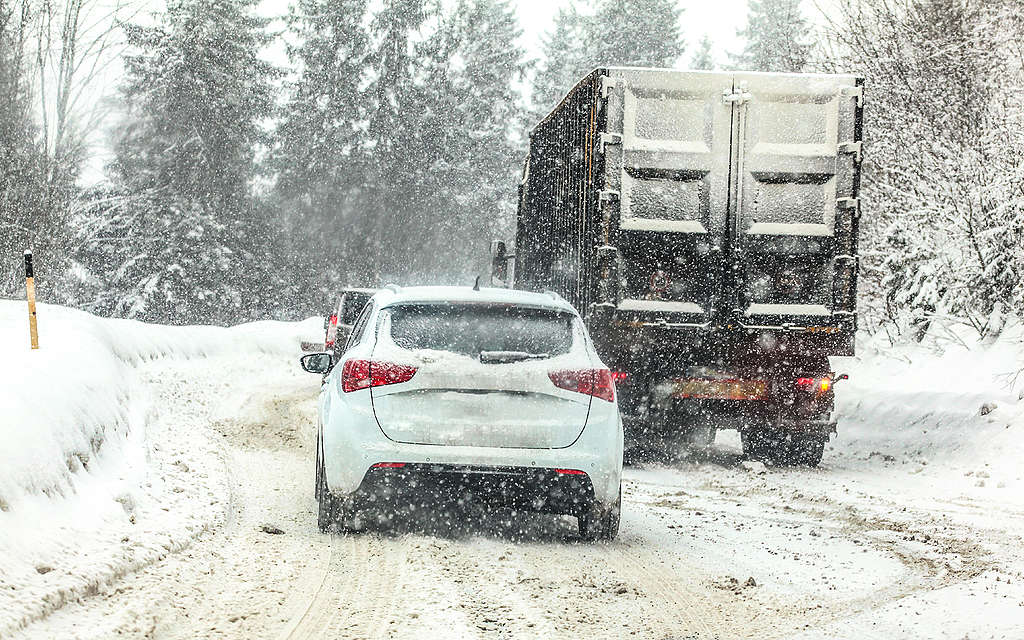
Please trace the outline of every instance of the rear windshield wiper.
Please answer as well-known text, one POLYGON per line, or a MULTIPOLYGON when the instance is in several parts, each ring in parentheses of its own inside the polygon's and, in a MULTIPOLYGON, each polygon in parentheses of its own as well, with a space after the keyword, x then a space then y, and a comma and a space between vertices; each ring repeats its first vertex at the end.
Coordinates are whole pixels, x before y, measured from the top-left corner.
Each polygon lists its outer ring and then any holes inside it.
POLYGON ((486 364, 503 363, 510 363, 528 360, 545 359, 551 356, 546 353, 533 353, 517 351, 481 351, 479 355, 479 361, 486 364))

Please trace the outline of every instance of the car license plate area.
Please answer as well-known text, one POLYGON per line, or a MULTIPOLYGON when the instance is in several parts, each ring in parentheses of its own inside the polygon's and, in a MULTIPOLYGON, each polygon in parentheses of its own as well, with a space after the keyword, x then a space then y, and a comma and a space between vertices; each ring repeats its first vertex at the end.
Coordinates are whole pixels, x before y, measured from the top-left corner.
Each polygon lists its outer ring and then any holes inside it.
POLYGON ((740 400, 761 400, 766 398, 768 394, 768 387, 767 382, 759 380, 717 379, 692 378, 677 379, 674 384, 672 396, 678 398, 701 399, 740 400))

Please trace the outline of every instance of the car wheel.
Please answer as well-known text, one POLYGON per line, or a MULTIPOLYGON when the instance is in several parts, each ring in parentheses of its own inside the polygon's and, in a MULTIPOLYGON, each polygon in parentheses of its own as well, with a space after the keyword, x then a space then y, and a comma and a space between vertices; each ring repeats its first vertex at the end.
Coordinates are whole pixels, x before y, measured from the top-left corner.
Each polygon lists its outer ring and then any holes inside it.
POLYGON ((317 460, 316 481, 317 483, 316 492, 318 504, 318 527, 321 532, 328 532, 332 526, 336 524, 338 520, 338 515, 337 502, 327 488, 323 468, 323 462, 322 457, 318 456, 317 460))
POLYGON ((586 512, 577 516, 580 536, 584 541, 595 541, 600 540, 609 541, 615 538, 618 533, 621 509, 621 485, 615 502, 607 505, 595 504, 586 512))
POLYGON ((316 445, 315 464, 315 479, 314 496, 318 502, 321 498, 322 493, 321 489, 322 477, 322 462, 321 443, 319 435, 318 436, 316 445))

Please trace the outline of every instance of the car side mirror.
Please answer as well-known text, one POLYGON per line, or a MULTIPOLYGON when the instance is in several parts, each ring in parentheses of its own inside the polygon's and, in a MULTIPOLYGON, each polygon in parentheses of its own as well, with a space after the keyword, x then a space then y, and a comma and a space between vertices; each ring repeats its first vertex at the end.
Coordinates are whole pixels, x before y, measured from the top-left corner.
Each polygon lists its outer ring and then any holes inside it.
POLYGON ((329 353, 314 353, 303 356, 300 360, 301 365, 304 370, 311 373, 320 374, 325 374, 330 371, 333 365, 333 356, 329 353))

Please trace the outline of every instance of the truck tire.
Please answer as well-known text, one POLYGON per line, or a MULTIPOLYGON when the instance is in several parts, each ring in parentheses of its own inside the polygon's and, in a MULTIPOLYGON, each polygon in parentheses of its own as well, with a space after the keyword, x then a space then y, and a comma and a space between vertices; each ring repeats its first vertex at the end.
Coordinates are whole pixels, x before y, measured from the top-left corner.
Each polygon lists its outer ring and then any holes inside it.
POLYGON ((588 542, 613 540, 616 536, 619 528, 621 509, 621 486, 620 484, 618 496, 615 502, 609 505, 594 504, 587 512, 577 516, 580 538, 588 542))
POLYGON ((682 433, 682 443, 691 453, 698 454, 706 454, 714 442, 716 437, 716 429, 714 425, 706 423, 698 423, 693 425, 682 433))
POLYGON ((796 465, 804 465, 816 468, 822 460, 827 437, 817 434, 795 433, 790 436, 788 463, 796 465))
POLYGON ((788 457, 788 445, 785 434, 775 429, 768 427, 742 430, 740 434, 744 457, 749 460, 754 460, 777 465, 780 461, 785 461, 788 457))

